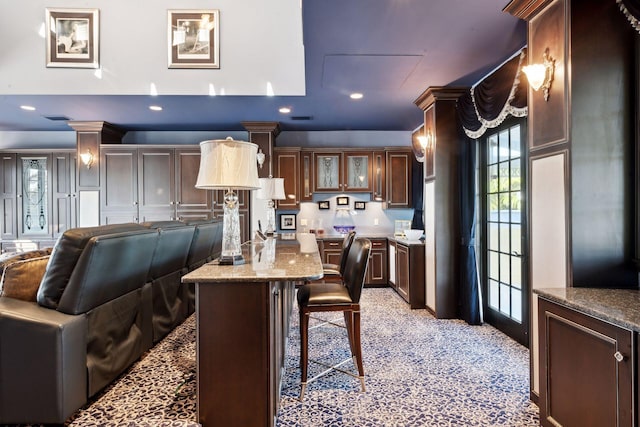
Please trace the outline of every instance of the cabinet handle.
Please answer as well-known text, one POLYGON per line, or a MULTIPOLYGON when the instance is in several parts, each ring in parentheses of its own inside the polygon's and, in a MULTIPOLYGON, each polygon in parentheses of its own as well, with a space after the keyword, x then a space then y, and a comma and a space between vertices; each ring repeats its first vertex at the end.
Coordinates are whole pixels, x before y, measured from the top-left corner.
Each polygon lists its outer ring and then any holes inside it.
POLYGON ((23 197, 22 194, 18 194, 17 196, 18 198, 22 198, 23 197))
POLYGON ((625 358, 623 354, 619 351, 616 351, 613 355, 617 362, 622 362, 625 358))

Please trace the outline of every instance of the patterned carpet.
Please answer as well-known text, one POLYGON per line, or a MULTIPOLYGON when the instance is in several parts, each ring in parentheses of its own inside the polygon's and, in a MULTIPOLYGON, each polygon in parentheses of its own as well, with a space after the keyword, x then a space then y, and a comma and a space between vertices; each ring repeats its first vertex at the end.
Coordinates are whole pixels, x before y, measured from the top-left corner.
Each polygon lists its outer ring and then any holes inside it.
MULTIPOLYGON (((297 310, 293 315, 281 404, 277 426, 496 426, 521 427, 538 425, 538 407, 528 400, 529 371, 528 350, 489 326, 469 326, 462 321, 436 320, 424 310, 413 310, 390 288, 364 289, 362 300, 362 339, 367 391, 361 394, 358 380, 340 373, 332 373, 310 384, 303 402, 298 401, 299 387, 297 310)), ((197 426, 195 419, 195 319, 193 315, 159 344, 88 407, 80 410, 67 425, 73 426, 197 426)), ((348 357, 348 345, 344 329, 335 327, 321 327, 310 332, 310 357, 331 363, 348 357)), ((311 363, 309 377, 324 369, 311 363)), ((355 372, 351 362, 343 367, 355 372)))

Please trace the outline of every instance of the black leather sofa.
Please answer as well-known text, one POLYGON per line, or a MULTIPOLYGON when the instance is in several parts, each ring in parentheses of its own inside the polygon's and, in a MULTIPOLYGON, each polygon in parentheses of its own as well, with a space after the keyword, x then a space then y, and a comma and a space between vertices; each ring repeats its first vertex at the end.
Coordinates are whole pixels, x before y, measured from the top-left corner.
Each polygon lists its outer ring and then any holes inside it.
POLYGON ((18 255, 0 263, 2 274, 0 293, 0 424, 61 424, 92 397, 126 370, 148 350, 194 311, 193 290, 180 282, 181 275, 217 256, 220 245, 222 223, 215 221, 187 224, 176 221, 138 224, 118 224, 67 230, 57 241, 52 251, 36 251, 18 255))

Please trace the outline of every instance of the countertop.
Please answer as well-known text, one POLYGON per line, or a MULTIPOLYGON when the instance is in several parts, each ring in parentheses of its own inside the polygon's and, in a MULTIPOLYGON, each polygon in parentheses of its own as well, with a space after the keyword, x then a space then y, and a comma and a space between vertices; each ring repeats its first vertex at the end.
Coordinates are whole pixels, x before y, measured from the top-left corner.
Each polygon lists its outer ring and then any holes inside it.
MULTIPOLYGON (((363 237, 371 239, 385 239, 396 242, 406 245, 410 246, 415 245, 424 245, 424 240, 409 240, 403 237, 399 237, 389 233, 380 233, 364 232, 360 233, 356 232, 356 237, 363 237)), ((321 234, 315 234, 317 240, 339 240, 344 238, 345 236, 337 233, 326 233, 321 234)))
POLYGON ((640 333, 640 290, 630 289, 618 289, 584 288, 568 287, 570 288, 552 288, 534 289, 533 292, 553 302, 561 304, 597 318, 640 333))
POLYGON ((218 265, 215 260, 206 264, 182 277, 182 283, 251 282, 315 280, 323 277, 322 264, 315 236, 307 233, 289 234, 275 238, 268 238, 263 241, 250 241, 242 245, 242 249, 246 264, 236 265, 218 265))

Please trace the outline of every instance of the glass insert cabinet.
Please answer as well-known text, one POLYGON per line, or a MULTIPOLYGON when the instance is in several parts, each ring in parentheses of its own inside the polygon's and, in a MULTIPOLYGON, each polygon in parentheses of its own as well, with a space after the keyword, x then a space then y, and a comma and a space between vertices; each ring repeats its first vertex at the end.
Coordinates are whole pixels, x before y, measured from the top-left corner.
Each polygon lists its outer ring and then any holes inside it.
POLYGON ((347 152, 343 153, 327 152, 314 152, 314 162, 316 175, 314 185, 314 192, 341 192, 345 191, 356 192, 371 192, 373 183, 372 176, 372 154, 365 152, 347 152))
POLYGON ((21 185, 19 188, 19 208, 21 223, 21 234, 24 236, 48 234, 50 221, 49 213, 48 192, 49 179, 48 168, 48 157, 21 157, 19 165, 21 169, 21 185))

